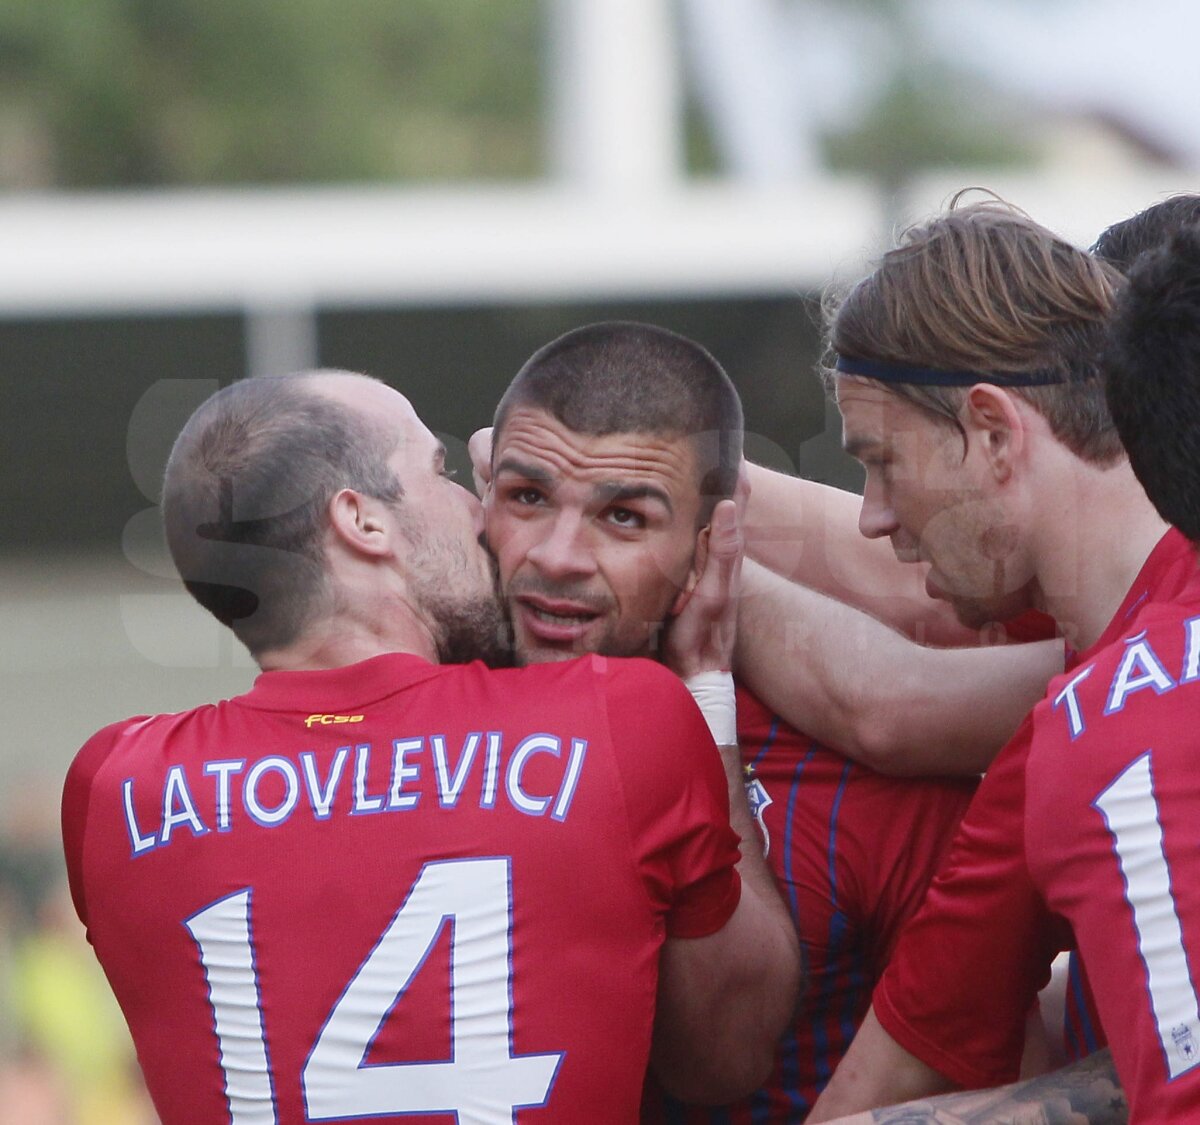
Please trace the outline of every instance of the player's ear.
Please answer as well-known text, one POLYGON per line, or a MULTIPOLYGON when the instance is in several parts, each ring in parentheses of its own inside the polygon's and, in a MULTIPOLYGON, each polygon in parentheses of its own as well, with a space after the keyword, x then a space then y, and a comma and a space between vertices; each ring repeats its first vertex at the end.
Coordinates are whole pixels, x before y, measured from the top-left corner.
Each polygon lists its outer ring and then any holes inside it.
POLYGON ((692 563, 686 576, 682 587, 673 603, 669 612, 672 617, 677 616, 687 604, 705 567, 708 555, 709 539, 711 531, 711 524, 706 524, 698 533, 692 563))
POLYGON ((472 463, 473 482, 477 496, 484 500, 491 487, 494 453, 494 427, 485 427, 475 431, 468 442, 468 450, 472 463))
POLYGON ((1024 447, 1025 422, 1012 396, 1004 389, 982 382, 969 389, 961 415, 970 440, 976 440, 996 480, 1002 483, 1010 478, 1024 447))
POLYGON ((393 549, 391 524, 386 517, 387 509, 381 501, 349 488, 343 488, 331 499, 328 510, 331 530, 336 540, 346 548, 358 553, 379 557, 389 554, 393 549))

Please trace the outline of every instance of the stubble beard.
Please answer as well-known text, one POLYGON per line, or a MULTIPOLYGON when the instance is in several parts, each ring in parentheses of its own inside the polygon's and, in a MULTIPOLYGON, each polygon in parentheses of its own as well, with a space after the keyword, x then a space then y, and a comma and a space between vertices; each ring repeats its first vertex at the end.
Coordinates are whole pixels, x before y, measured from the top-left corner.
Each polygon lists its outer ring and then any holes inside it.
POLYGON ((664 612, 662 619, 646 625, 644 630, 622 631, 616 618, 617 603, 610 595, 592 593, 567 584, 559 584, 525 577, 502 592, 502 601, 512 637, 514 663, 519 666, 566 661, 591 654, 616 658, 645 658, 660 660, 663 635, 670 623, 664 612), (585 645, 568 649, 542 645, 535 639, 523 641, 512 612, 512 604, 516 597, 526 593, 575 601, 594 609, 600 615, 615 613, 603 632, 588 639, 585 645))
POLYGON ((1005 509, 995 502, 964 500, 946 510, 957 513, 960 524, 957 538, 960 544, 967 544, 970 552, 978 560, 956 585, 970 589, 968 593, 956 593, 948 588, 944 575, 938 572, 944 599, 949 603, 959 623, 970 629, 980 629, 1010 620, 1029 608, 1027 592, 1015 579, 1015 563, 1020 542, 1019 529, 1009 520, 1005 509))
POLYGON ((467 663, 473 660, 481 660, 490 668, 511 667, 514 663, 511 626, 499 604, 492 598, 481 597, 473 599, 454 601, 446 600, 430 607, 430 614, 435 626, 435 641, 440 663, 467 663))
POLYGON ((471 561, 462 554, 454 567, 443 568, 438 578, 423 581, 415 593, 432 632, 439 663, 461 664, 479 660, 492 668, 506 668, 514 665, 513 632, 499 592, 497 567, 489 551, 490 592, 470 595, 454 595, 446 592, 450 574, 456 571, 470 573, 471 561))

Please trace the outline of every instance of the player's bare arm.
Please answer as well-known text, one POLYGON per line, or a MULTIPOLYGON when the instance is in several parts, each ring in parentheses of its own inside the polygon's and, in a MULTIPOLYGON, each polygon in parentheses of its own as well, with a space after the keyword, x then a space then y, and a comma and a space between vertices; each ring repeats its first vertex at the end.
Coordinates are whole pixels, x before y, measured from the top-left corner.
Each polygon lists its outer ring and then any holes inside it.
MULTIPOLYGON (((944 1093, 954 1088, 954 1084, 896 1042, 880 1023, 870 1008, 851 1045, 807 1119, 809 1123, 825 1122, 881 1106, 887 1106, 944 1093)), ((856 1119, 860 1122, 872 1120, 866 1116, 856 1119)))
POLYGON ((1110 1052, 1106 1049, 1061 1070, 1029 1080, 992 1090, 952 1093, 922 1101, 882 1108, 838 1119, 836 1125, 1004 1125, 1124 1125, 1128 1120, 1128 1105, 1117 1079, 1110 1052))
MULTIPOLYGON (((746 800, 740 755, 731 713, 724 734, 718 718, 715 733, 729 785, 731 823, 741 840, 742 899, 732 919, 721 932, 706 938, 668 940, 660 964, 659 1008, 651 1061, 663 1086, 680 1100, 719 1104, 744 1096, 762 1082, 770 1070, 777 1040, 794 1013, 801 989, 800 949, 794 927, 762 852, 761 842, 746 800)), ((731 660, 742 543, 733 500, 717 504, 702 547, 706 555, 702 572, 686 608, 671 624, 664 652, 664 661, 686 679, 727 672, 731 660)))
MULTIPOLYGON (((742 899, 728 923, 714 935, 697 939, 667 939, 660 958, 658 998, 651 1062, 663 1089, 682 1101, 722 1106, 746 1096, 764 1082, 770 1071, 777 1041, 791 1020, 800 996, 802 974, 798 938, 764 863, 749 812, 730 817, 742 840, 742 858, 737 868, 742 877, 742 899)), ((739 768, 728 771, 734 808, 746 806, 739 768)))
POLYGON ((947 604, 930 598, 924 587, 925 566, 898 561, 886 540, 865 538, 858 530, 860 496, 831 486, 747 464, 752 490, 745 521, 746 557, 785 577, 862 609, 921 643, 949 645, 979 644, 979 634, 959 624, 947 604))
POLYGON ((969 649, 920 647, 871 616, 745 560, 735 664, 740 679, 785 720, 880 772, 901 775, 980 773, 1044 693, 1047 681, 1062 670, 1063 649, 1060 641, 969 649))

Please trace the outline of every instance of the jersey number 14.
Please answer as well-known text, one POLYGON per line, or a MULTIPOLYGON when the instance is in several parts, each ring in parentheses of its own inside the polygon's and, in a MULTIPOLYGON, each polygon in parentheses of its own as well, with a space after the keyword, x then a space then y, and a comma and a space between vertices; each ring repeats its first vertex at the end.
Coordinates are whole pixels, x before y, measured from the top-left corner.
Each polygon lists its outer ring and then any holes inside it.
MULTIPOLYGON (((515 1108, 545 1104, 562 1054, 514 1056, 511 1050, 511 903, 508 859, 490 858, 426 863, 400 908, 333 1007, 309 1053, 301 1077, 306 1116, 310 1121, 406 1114, 458 1112, 460 1122, 511 1124, 515 1108), (423 965, 447 920, 455 923, 450 966, 453 1045, 450 1061, 366 1065, 366 1055, 383 1022, 423 965)), ((274 1082, 260 1003, 251 920, 251 891, 248 887, 208 906, 184 922, 199 948, 208 983, 231 1125, 276 1125, 274 1082)))

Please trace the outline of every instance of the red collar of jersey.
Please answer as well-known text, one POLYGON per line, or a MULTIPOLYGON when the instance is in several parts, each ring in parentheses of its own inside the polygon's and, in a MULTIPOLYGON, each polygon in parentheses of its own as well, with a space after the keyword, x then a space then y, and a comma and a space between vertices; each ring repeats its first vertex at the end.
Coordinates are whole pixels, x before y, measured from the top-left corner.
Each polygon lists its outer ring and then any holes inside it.
POLYGON ((406 653, 388 653, 340 668, 309 671, 271 671, 260 673, 250 691, 237 699, 239 703, 266 710, 301 710, 333 712, 364 706, 382 699, 411 684, 439 674, 439 667, 420 657, 406 653))
POLYGON ((1116 612, 1097 641, 1085 651, 1078 654, 1069 651, 1066 667, 1070 670, 1117 640, 1124 634, 1133 615, 1147 603, 1173 600, 1197 572, 1196 547, 1176 528, 1170 527, 1160 539, 1147 558, 1116 612))

